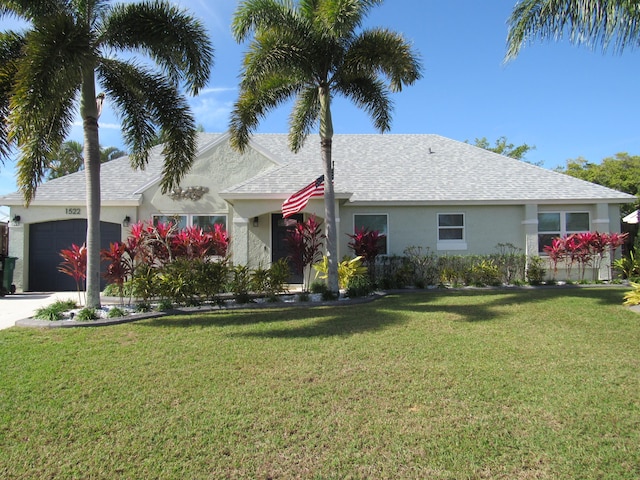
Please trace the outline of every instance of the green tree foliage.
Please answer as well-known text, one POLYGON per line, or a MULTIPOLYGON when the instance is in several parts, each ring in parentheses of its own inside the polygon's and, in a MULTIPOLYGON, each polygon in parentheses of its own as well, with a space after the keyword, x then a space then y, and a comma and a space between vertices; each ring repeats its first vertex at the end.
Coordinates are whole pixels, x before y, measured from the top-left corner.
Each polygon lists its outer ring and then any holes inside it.
POLYGON ((87 306, 99 307, 100 235, 100 154, 98 122, 104 100, 111 102, 121 118, 124 141, 130 152, 132 167, 141 169, 147 162, 151 142, 159 130, 168 139, 163 148, 165 163, 160 184, 164 193, 176 185, 192 164, 196 149, 195 121, 181 89, 196 95, 209 79, 213 56, 213 50, 203 25, 188 14, 167 1, 160 0, 113 4, 108 0, 0 0, 0 18, 11 16, 23 20, 27 25, 23 32, 0 31, 0 158, 7 158, 14 147, 18 148, 17 174, 18 184, 27 204, 32 200, 37 187, 44 178, 51 159, 69 133, 78 109, 83 123, 84 163, 87 181, 87 306), (131 53, 144 55, 145 62, 130 60, 131 53), (98 81, 105 93, 97 93, 98 81), (120 53, 126 54, 127 59, 118 59, 120 53))
POLYGON ((537 147, 524 144, 517 146, 512 143, 509 143, 505 136, 500 136, 495 142, 493 146, 489 142, 486 137, 478 138, 474 139, 474 146, 488 150, 496 153, 502 155, 516 159, 526 161, 524 157, 531 150, 533 150, 537 147))
POLYGON ((514 59, 519 53, 522 47, 536 40, 557 40, 567 35, 572 43, 594 47, 599 44, 604 51, 611 46, 616 52, 621 52, 628 47, 635 47, 640 39, 640 9, 637 1, 621 0, 522 0, 517 2, 508 21, 509 27, 506 60, 514 59))
MULTIPOLYGON (((61 177, 84 169, 83 146, 79 142, 70 140, 62 143, 59 149, 51 154, 52 159, 49 162, 48 167, 47 180, 61 177)), ((127 152, 112 146, 110 147, 100 147, 100 162, 104 163, 123 156, 127 155, 127 152)))
MULTIPOLYGON (((592 163, 582 157, 568 160, 565 168, 560 167, 556 170, 574 177, 621 191, 629 194, 638 196, 640 187, 640 156, 632 156, 627 153, 618 153, 613 157, 604 158, 601 163, 592 163)), ((637 208, 638 202, 631 204, 622 207, 622 213, 626 215, 637 208)))
POLYGON ((292 151, 297 152, 312 129, 319 128, 322 160, 325 182, 325 219, 329 268, 329 290, 338 292, 337 240, 335 210, 335 196, 333 184, 332 157, 333 125, 331 115, 331 95, 340 94, 368 113, 378 131, 383 132, 390 130, 391 110, 390 93, 401 90, 404 85, 411 85, 421 77, 419 59, 409 43, 399 34, 383 28, 360 29, 371 7, 381 4, 383 0, 245 0, 240 3, 233 20, 233 34, 238 42, 251 41, 244 59, 239 97, 232 112, 230 127, 232 145, 242 151, 247 146, 250 136, 267 113, 290 99, 296 99, 290 117, 289 144, 292 151))

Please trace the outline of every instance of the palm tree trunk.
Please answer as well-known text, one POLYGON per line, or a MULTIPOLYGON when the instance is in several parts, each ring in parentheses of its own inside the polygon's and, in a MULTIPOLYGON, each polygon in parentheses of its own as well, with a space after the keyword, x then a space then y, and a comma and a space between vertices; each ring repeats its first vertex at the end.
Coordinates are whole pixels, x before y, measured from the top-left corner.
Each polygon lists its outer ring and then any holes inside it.
POLYGON ((335 210, 335 197, 333 181, 332 148, 333 127, 330 106, 330 96, 328 87, 320 87, 320 102, 321 106, 320 119, 321 155, 323 165, 325 182, 324 197, 325 214, 327 245, 328 269, 328 287, 331 292, 339 293, 338 272, 336 219, 335 210))
POLYGON ((100 308, 100 208, 101 204, 100 183, 100 156, 98 126, 98 111, 96 103, 95 83, 94 72, 92 71, 85 73, 82 89, 81 114, 83 119, 84 141, 84 155, 87 195, 86 199, 87 205, 87 274, 86 285, 87 291, 86 306, 90 308, 100 308))

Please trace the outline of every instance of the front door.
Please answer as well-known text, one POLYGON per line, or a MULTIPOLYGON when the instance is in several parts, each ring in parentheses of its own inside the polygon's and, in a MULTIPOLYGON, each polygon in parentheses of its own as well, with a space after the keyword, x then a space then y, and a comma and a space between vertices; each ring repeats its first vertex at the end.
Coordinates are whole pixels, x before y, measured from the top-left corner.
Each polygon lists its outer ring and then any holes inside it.
POLYGON ((288 244, 286 240, 288 231, 294 227, 299 222, 303 221, 303 214, 295 214, 285 219, 282 216, 282 214, 272 214, 272 218, 271 222, 272 228, 272 262, 276 262, 282 258, 286 258, 289 264, 291 275, 289 279, 289 283, 299 284, 303 283, 303 273, 290 258, 290 253, 288 244))

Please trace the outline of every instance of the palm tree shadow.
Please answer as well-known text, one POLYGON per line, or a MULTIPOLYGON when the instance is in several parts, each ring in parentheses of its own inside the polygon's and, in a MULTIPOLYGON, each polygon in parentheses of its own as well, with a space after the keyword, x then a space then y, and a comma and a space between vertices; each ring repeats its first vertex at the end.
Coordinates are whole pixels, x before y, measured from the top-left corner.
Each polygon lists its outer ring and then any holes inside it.
POLYGON ((175 315, 146 320, 143 325, 150 327, 164 327, 187 328, 193 327, 208 328, 240 327, 263 325, 262 331, 243 332, 231 334, 235 336, 270 338, 299 338, 349 336, 370 331, 380 330, 401 320, 401 316, 379 310, 374 302, 361 304, 332 306, 322 306, 278 307, 206 312, 197 312, 186 315, 175 315), (269 325, 277 323, 285 326, 270 328, 269 325))
POLYGON ((397 309, 419 313, 429 313, 440 312, 458 317, 462 321, 471 322, 494 321, 512 314, 505 307, 544 302, 561 296, 566 297, 573 297, 578 300, 583 299, 591 301, 595 300, 599 304, 604 306, 621 305, 624 293, 621 289, 611 288, 586 288, 575 286, 565 287, 535 288, 516 288, 488 290, 448 290, 433 292, 426 291, 417 293, 414 300, 403 302, 398 302, 397 309), (441 298, 449 296, 457 298, 485 297, 491 294, 494 298, 490 301, 472 303, 467 301, 459 304, 453 302, 445 303, 437 303, 441 298))

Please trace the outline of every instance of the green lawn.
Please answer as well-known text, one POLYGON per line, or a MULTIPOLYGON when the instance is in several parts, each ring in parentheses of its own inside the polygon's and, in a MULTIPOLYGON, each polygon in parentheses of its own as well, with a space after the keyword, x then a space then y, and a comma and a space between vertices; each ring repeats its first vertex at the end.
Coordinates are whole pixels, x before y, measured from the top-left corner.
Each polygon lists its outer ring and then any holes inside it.
POLYGON ((431 291, 389 296, 369 304, 333 307, 278 308, 169 317, 109 327, 43 330, 14 328, 0 332, 0 478, 89 478, 166 479, 271 478, 596 479, 636 479, 640 477, 640 315, 622 307, 624 288, 561 288, 532 290, 431 291))

